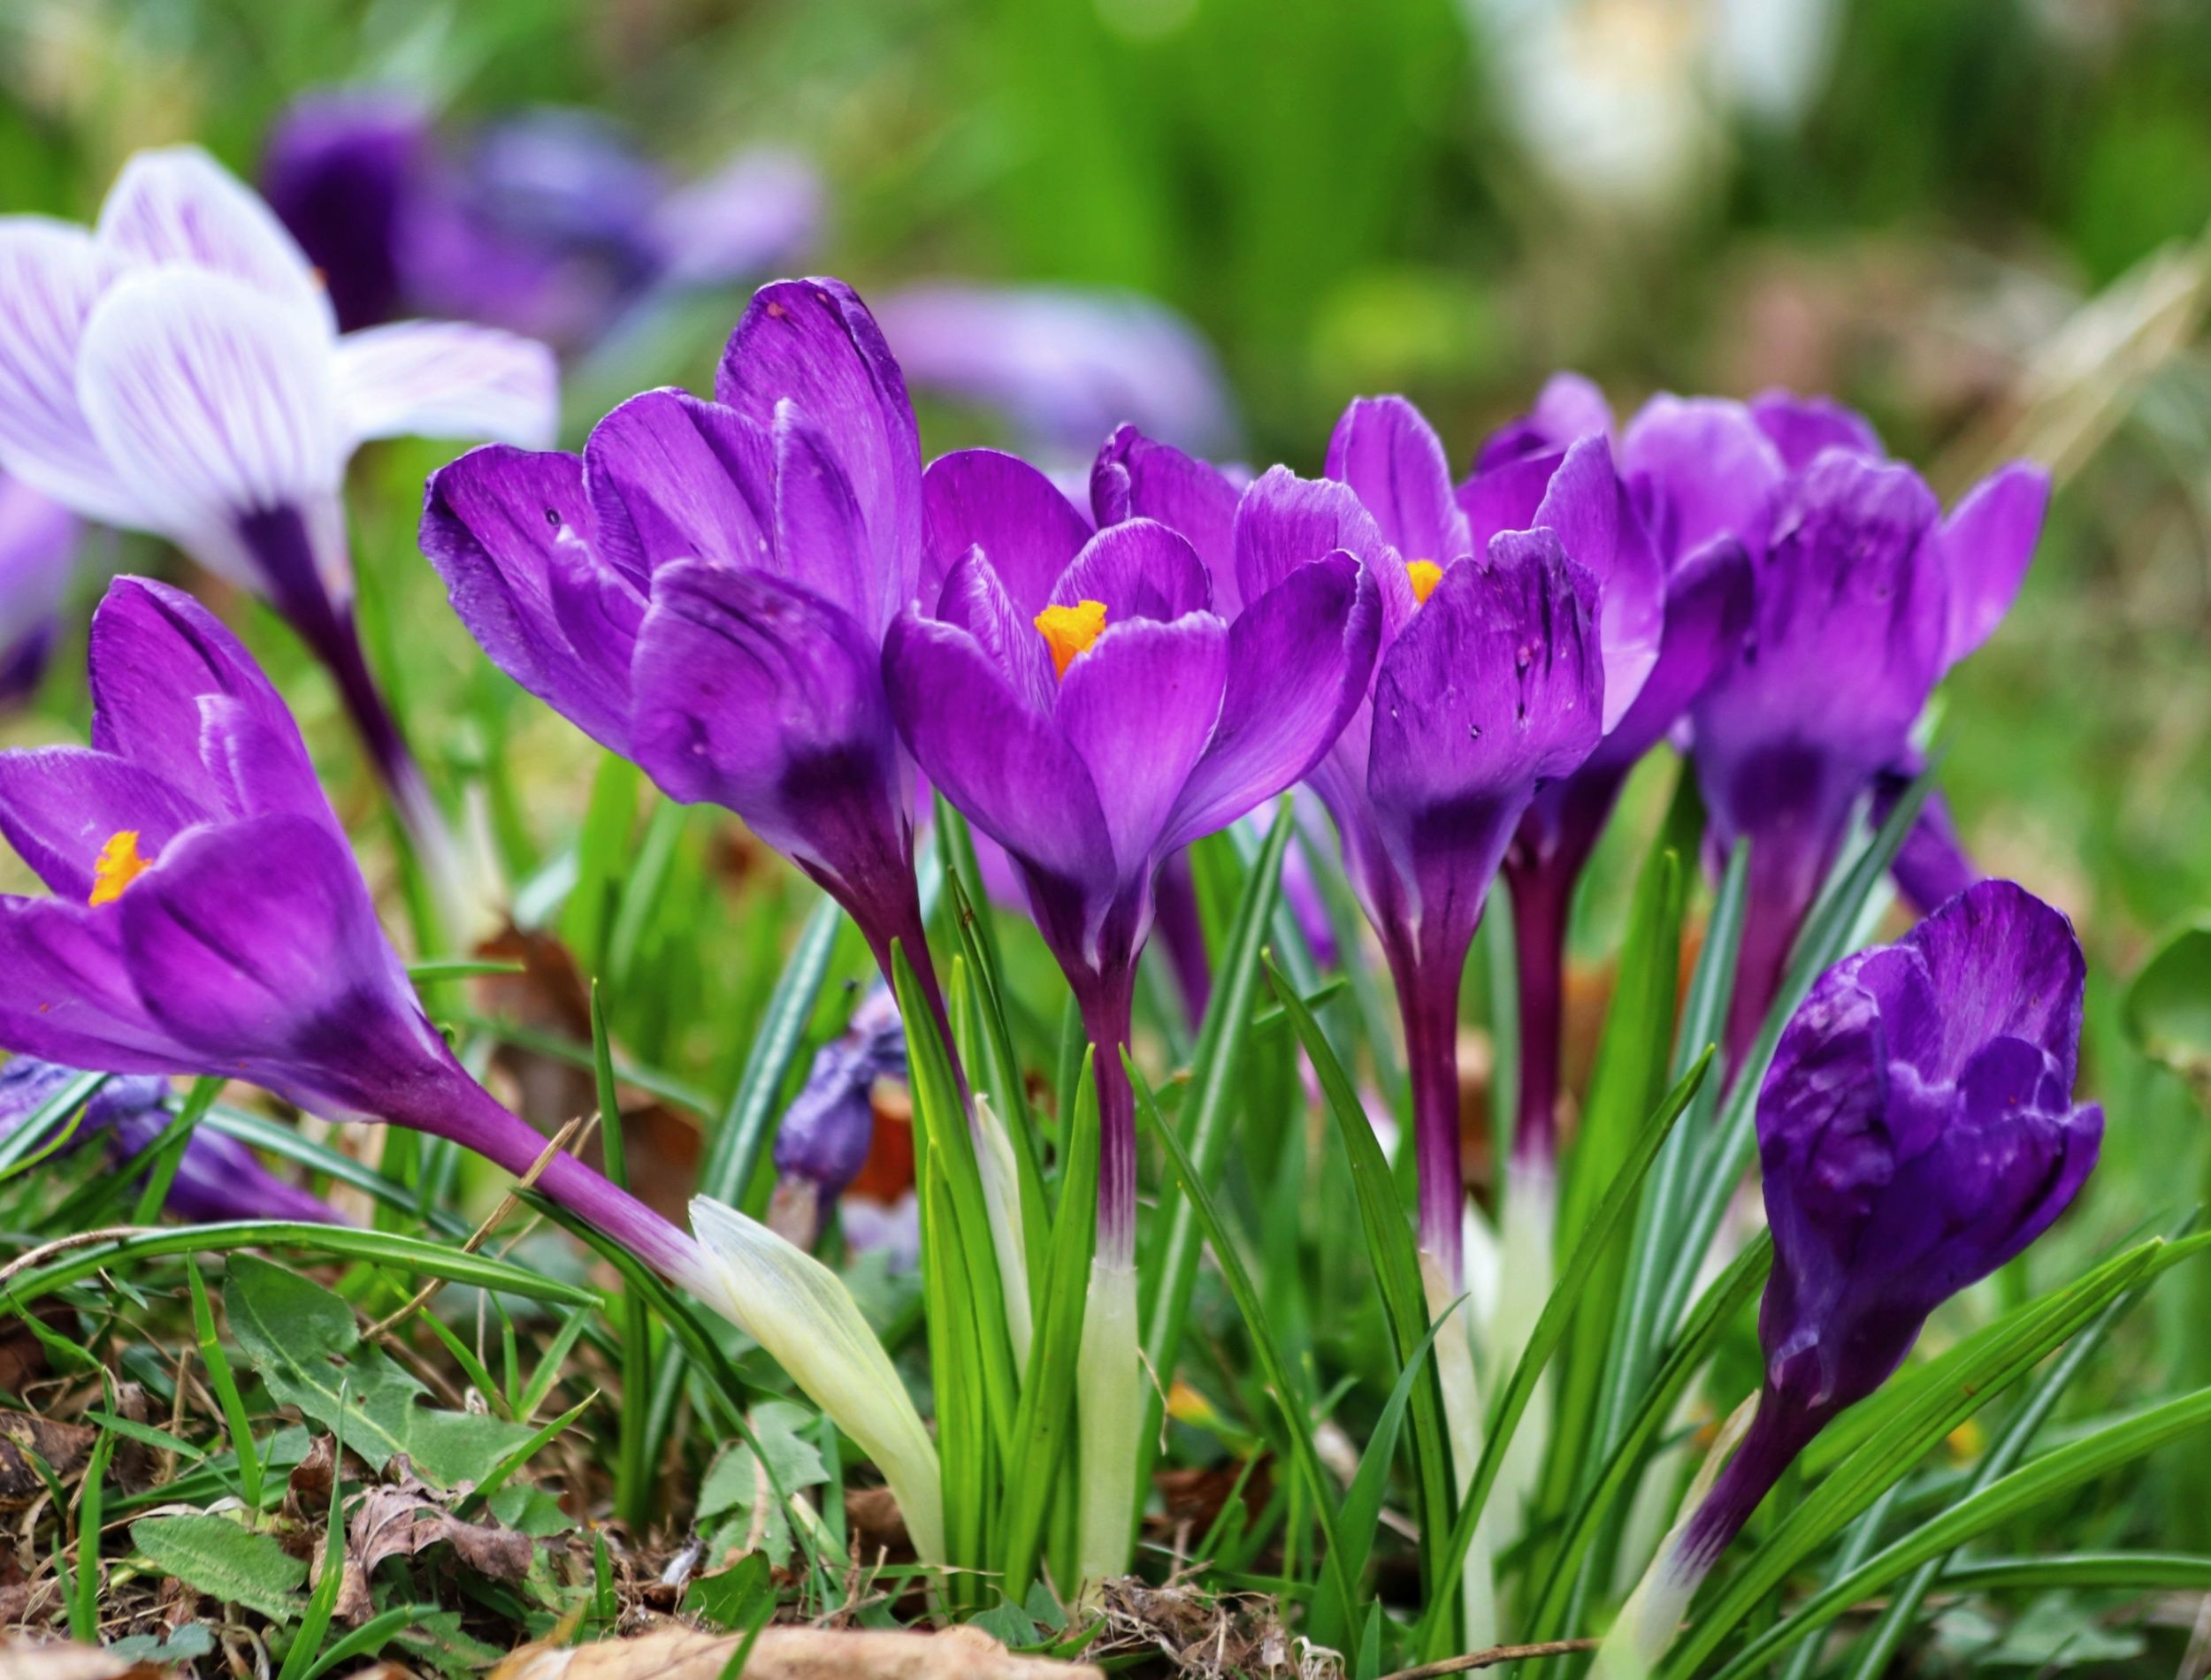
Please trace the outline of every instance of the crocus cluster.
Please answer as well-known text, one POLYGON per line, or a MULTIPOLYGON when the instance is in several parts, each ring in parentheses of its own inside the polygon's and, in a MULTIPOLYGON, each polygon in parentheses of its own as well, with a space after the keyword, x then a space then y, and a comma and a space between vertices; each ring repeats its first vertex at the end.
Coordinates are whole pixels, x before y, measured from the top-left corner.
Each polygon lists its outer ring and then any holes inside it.
POLYGON ((550 354, 535 342, 478 326, 415 320, 340 334, 329 294, 310 263, 264 204, 202 151, 186 147, 137 154, 118 176, 92 230, 34 216, 0 217, 0 470, 87 518, 166 536, 218 575, 268 599, 327 667, 428 867, 456 915, 462 894, 440 816, 364 659, 352 615, 353 584, 340 489, 348 458, 366 439, 419 433, 545 440, 555 426, 555 381, 550 354))
POLYGON ((2073 1103, 2085 967, 2066 919, 2014 883, 1992 879, 1954 897, 1898 944, 1852 956, 1825 973, 1787 1025, 1757 1101, 1760 1165, 1775 1259, 1758 1317, 1765 1377, 1747 1434, 1705 1498, 1674 1532, 1622 1615, 1596 1672, 1640 1675, 1666 1646, 1697 1586, 1797 1455, 1841 1411, 1875 1391, 1901 1363, 1935 1307, 2022 1252, 2071 1202, 2096 1162, 2104 1124, 2100 1108, 2073 1103))

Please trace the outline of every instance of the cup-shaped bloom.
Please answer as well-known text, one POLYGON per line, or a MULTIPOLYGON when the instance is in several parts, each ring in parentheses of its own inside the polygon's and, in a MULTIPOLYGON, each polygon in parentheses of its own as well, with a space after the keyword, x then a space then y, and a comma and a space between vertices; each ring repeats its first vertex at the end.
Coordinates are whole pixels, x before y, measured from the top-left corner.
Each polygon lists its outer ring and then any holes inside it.
POLYGON ((27 699, 38 685, 56 638, 61 609, 80 544, 80 528, 74 515, 54 500, 0 472, 0 707, 27 699))
MULTIPOLYGON (((319 1198, 272 1172, 244 1143, 204 1124, 195 1127, 186 1142, 164 1199, 164 1209, 190 1224, 258 1218, 342 1224, 340 1217, 319 1198)), ((168 1081, 150 1075, 110 1077, 94 1092, 65 1147, 72 1149, 96 1138, 104 1140, 110 1160, 122 1170, 156 1142, 171 1119, 168 1081)), ((0 1067, 0 1138, 4 1138, 79 1079, 80 1071, 18 1055, 0 1067)))
POLYGON ((667 388, 632 397, 598 424, 580 455, 486 446, 431 477, 420 537, 464 623, 500 668, 608 749, 638 762, 671 798, 723 805, 816 880, 854 917, 885 968, 896 938, 931 988, 913 870, 913 775, 884 696, 879 649, 892 614, 916 596, 922 554, 919 441, 900 370, 858 295, 833 279, 777 282, 757 294, 728 344, 712 402, 667 388))
POLYGON ((1214 612, 1208 573, 1188 539, 1155 520, 1133 519, 1095 532, 1042 474, 1010 454, 973 450, 933 462, 924 484, 932 561, 949 564, 934 615, 902 614, 884 645, 884 673, 900 729, 930 780, 1016 861, 1037 924, 1073 985, 1096 1047, 1102 1120, 1101 1243, 1134 1238, 1134 1118, 1117 1056, 1128 1035, 1135 965, 1154 917, 1154 876, 1167 853, 1232 821, 1299 780, 1327 749, 1365 691, 1380 623, 1375 586, 1350 555, 1322 556, 1273 587, 1243 591, 1244 609, 1231 622, 1214 612))
POLYGON ((2084 985, 2083 956, 2064 916, 2010 882, 1990 880, 1952 898, 1896 945, 1854 955, 1825 973, 1789 1022, 1760 1093, 1756 1124, 1775 1260, 1758 1318, 1765 1369, 1756 1415, 1738 1451, 1654 1565, 1626 1638, 1662 1650, 1690 1595, 1789 1463, 1830 1420, 1877 1389, 1901 1364, 1934 1308, 2021 1253, 2069 1203, 2095 1165, 2103 1127, 2099 1107, 2073 1103, 2084 985))
POLYGON ((882 301, 881 317, 916 387, 999 412, 1011 421, 1019 447, 1051 462, 1083 462, 1100 438, 1125 422, 1194 449, 1217 451, 1232 447, 1236 427, 1225 379, 1211 347, 1188 321, 1156 301, 1136 294, 1061 286, 991 286, 964 283, 934 283, 911 287, 882 301))
POLYGON ((329 668, 378 767, 449 897, 457 892, 441 823, 363 658, 351 613, 351 576, 340 491, 354 448, 368 439, 421 433, 545 441, 556 424, 555 367, 543 346, 487 329, 450 323, 409 322, 339 334, 330 297, 298 246, 261 201, 196 148, 139 153, 123 168, 90 230, 34 216, 0 217, 0 468, 85 516, 167 537, 211 570, 270 600, 329 668))
MULTIPOLYGON (((418 1004, 283 701, 231 633, 187 595, 145 579, 119 578, 95 615, 91 632, 92 745, 0 752, 0 832, 52 891, 45 897, 0 896, 0 1048, 67 1065, 122 1074, 191 1073, 248 1081, 326 1118, 394 1121, 457 1141, 517 1174, 532 1168, 545 1140, 499 1105, 463 1071, 418 1004)), ((570 1156, 554 1155, 538 1183, 681 1282, 700 1275, 689 1239, 570 1156)))
POLYGON ((1604 621, 1607 686, 1604 736, 1580 767, 1538 789, 1506 854, 1503 869, 1513 893, 1521 1042, 1514 1163, 1529 1173, 1548 1172, 1556 1152, 1565 938, 1575 886, 1633 766, 1674 729, 1698 695, 1736 655, 1749 618, 1752 577, 1740 541, 1731 531, 1698 531, 1686 546, 1678 530, 1651 531, 1639 486, 1634 431, 1613 447, 1617 474, 1597 473, 1594 453, 1613 431, 1609 409, 1596 387, 1573 375, 1558 375, 1546 386, 1534 410, 1495 433, 1478 454, 1478 470, 1457 492, 1471 518, 1510 525, 1542 522, 1537 499, 1557 502, 1583 479, 1582 551, 1606 552, 1608 517, 1611 561, 1604 621), (1599 500, 1599 480, 1610 477, 1617 491, 1609 515, 1599 500))

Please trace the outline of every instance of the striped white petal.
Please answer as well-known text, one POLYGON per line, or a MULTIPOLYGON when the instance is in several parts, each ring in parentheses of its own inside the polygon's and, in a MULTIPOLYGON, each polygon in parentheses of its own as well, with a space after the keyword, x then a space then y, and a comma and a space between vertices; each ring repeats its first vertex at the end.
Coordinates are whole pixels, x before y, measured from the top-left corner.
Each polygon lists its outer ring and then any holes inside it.
POLYGON ((116 265, 83 228, 39 217, 0 217, 0 469, 83 515, 121 525, 141 523, 133 500, 116 477, 80 406, 75 382, 75 365, 87 319, 116 272, 116 265))
POLYGON ((366 439, 409 435, 499 441, 541 450, 553 445, 558 426, 558 374, 553 353, 540 342, 502 331, 463 323, 407 321, 348 333, 337 340, 337 385, 340 419, 350 447, 366 439))

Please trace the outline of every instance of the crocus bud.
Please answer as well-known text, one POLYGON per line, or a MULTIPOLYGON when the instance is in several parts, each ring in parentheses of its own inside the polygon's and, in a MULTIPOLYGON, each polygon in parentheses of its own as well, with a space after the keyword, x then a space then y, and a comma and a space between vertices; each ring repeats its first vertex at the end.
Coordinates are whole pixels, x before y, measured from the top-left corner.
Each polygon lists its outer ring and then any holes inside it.
POLYGON ((786 1111, 777 1135, 774 1157, 779 1178, 777 1202, 789 1214, 777 1226, 810 1243, 822 1219, 861 1170, 874 1137, 873 1084, 883 1074, 904 1075, 907 1064, 903 1027, 890 989, 878 984, 856 1009, 845 1032, 817 1050, 803 1087, 786 1111))
POLYGON ((1855 955, 1826 972, 1787 1025, 1760 1096, 1757 1115, 1763 1193, 1776 1256, 1759 1316, 1766 1375, 1747 1435, 1710 1492, 1668 1541, 1608 1644, 1599 1674, 1641 1674, 1664 1647, 1695 1589, 1791 1462, 1832 1418, 1878 1387, 1900 1365, 1937 1305, 2020 1254, 2071 1201, 2096 1161, 2104 1121, 2099 1106, 2073 1103, 2084 984, 2084 958, 2065 917, 2013 882, 1987 880, 1953 897, 1898 944, 1855 955))

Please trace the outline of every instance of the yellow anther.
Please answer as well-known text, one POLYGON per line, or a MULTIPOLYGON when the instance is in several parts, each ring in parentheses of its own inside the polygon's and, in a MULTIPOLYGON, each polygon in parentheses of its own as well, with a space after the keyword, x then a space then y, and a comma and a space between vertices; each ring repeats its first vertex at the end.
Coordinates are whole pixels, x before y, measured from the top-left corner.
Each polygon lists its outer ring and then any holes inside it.
POLYGON ((1073 606, 1048 606, 1032 620, 1044 638, 1053 659, 1056 676, 1063 678, 1073 659, 1090 647, 1106 628, 1107 608, 1103 602, 1087 599, 1073 606))
POLYGON ((1434 561, 1424 559, 1410 561, 1407 566, 1407 572, 1412 589, 1418 603, 1425 603, 1443 576, 1442 568, 1434 561))
POLYGON ((134 830, 120 830, 112 835, 103 845, 94 864, 94 885, 88 903, 95 908, 116 900, 134 880, 152 867, 150 860, 142 856, 138 849, 139 832, 134 830))

